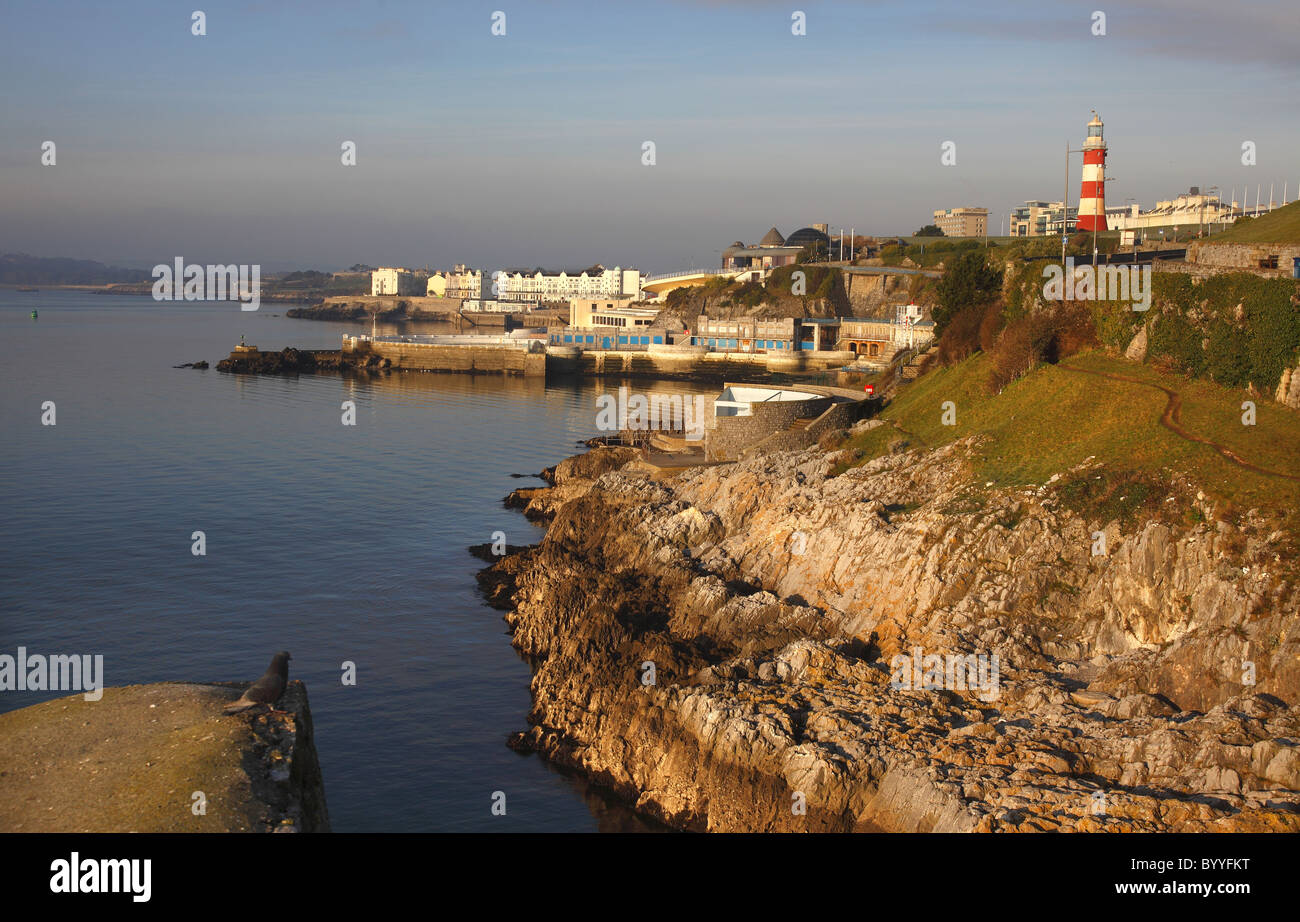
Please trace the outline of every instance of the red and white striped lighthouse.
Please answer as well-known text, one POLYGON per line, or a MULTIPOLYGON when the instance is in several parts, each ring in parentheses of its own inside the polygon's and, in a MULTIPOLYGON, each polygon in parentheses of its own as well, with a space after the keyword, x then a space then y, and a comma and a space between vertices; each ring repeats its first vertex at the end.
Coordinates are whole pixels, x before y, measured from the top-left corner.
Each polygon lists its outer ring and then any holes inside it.
POLYGON ((1107 231, 1104 197, 1105 163, 1107 149, 1103 136, 1103 122, 1093 109, 1093 117, 1087 127, 1087 137, 1083 146, 1084 159, 1082 175, 1082 184, 1076 226, 1079 231, 1107 231))

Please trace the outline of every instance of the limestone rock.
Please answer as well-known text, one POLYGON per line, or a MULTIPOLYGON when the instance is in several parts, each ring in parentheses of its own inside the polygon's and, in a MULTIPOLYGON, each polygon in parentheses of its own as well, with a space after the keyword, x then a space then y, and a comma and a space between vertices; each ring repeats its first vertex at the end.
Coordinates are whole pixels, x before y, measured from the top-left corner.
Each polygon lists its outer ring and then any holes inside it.
POLYGON ((1275 400, 1293 409, 1300 409, 1300 367, 1284 369, 1281 376, 1278 387, 1275 393, 1275 400))
POLYGON ((1130 360, 1140 362, 1145 360, 1148 349, 1148 328, 1145 324, 1134 336, 1125 350, 1125 356, 1130 360))
MULTIPOLYGON (((530 726, 511 743, 578 770, 665 823, 695 830, 1022 831, 1056 829, 1139 831, 1300 830, 1300 643, 1292 627, 1300 599, 1294 575, 1248 514, 1235 524, 1106 523, 1070 511, 1056 498, 1064 483, 1093 471, 1086 465, 1036 488, 991 492, 970 504, 966 439, 932 451, 902 450, 832 477, 833 456, 817 450, 777 453, 652 480, 628 467, 561 483, 544 502, 553 522, 539 546, 494 567, 509 578, 508 620, 516 647, 535 665, 530 726), (936 655, 945 674, 933 689, 910 665, 936 655), (1109 553, 1100 560, 1091 554, 1094 530, 1107 530, 1109 553), (1254 685, 1244 685, 1240 664, 1255 663, 1254 685), (1094 813, 1097 791, 1105 793, 1106 814, 1094 813)), ((1195 505, 1195 486, 1178 481, 1170 488, 1178 506, 1195 505)))

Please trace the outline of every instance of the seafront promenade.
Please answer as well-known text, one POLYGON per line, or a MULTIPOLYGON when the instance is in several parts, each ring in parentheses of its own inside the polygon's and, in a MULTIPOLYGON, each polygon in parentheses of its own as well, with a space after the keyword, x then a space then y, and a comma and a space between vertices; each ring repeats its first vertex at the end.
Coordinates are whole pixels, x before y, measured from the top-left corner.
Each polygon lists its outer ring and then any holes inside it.
POLYGON ((772 374, 821 371, 842 366, 854 359, 853 353, 838 351, 800 352, 794 354, 717 352, 698 346, 651 346, 625 350, 585 349, 578 347, 549 345, 539 339, 507 335, 449 335, 421 336, 344 336, 341 353, 344 364, 372 364, 376 357, 384 367, 394 369, 468 373, 499 372, 529 376, 605 376, 720 380, 724 379, 763 380, 772 374))

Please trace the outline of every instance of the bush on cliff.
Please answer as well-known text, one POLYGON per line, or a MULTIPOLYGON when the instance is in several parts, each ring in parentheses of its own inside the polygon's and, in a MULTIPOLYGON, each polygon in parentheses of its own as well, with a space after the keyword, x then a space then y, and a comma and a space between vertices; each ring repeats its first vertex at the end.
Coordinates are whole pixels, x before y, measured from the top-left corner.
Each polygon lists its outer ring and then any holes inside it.
POLYGON ((1010 383, 1026 374, 1042 363, 1055 364, 1064 358, 1098 343, 1092 315, 1087 304, 1079 302, 1063 302, 1025 315, 1008 324, 1001 332, 991 353, 992 366, 985 384, 987 393, 998 394, 1010 383))
POLYGON ((1148 347, 1150 361, 1192 376, 1207 376, 1224 385, 1241 387, 1251 383, 1270 394, 1276 387, 1284 369, 1296 365, 1300 348, 1300 284, 1288 279, 1260 277, 1250 273, 1226 273, 1198 281, 1183 273, 1160 273, 1155 276, 1154 301, 1155 314, 1148 347))
POLYGON ((983 249, 963 251, 952 259, 936 288, 936 293, 939 303, 933 311, 933 318, 939 333, 960 312, 968 308, 986 305, 1000 296, 1004 271, 990 267, 983 249))
POLYGON ((977 352, 991 350, 1003 326, 1001 302, 994 301, 986 304, 969 306, 954 315, 938 339, 936 359, 940 366, 946 367, 959 363, 977 352))

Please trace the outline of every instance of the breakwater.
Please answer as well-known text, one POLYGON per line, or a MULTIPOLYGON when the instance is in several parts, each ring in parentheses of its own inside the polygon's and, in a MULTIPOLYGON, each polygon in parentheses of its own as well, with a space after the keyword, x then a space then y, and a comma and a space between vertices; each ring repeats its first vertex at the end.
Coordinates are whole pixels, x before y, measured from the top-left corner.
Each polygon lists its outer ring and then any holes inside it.
POLYGON ((395 369, 461 373, 498 373, 536 377, 545 376, 547 369, 545 349, 541 343, 501 336, 464 336, 449 335, 427 337, 421 341, 409 338, 400 341, 357 337, 344 337, 341 353, 342 362, 395 369))
POLYGON ((563 346, 548 346, 539 340, 506 335, 454 334, 444 335, 388 337, 344 336, 339 350, 300 350, 292 348, 269 352, 243 346, 217 364, 218 371, 249 374, 283 374, 354 370, 398 370, 478 374, 503 374, 530 377, 641 377, 665 380, 764 382, 782 375, 818 372, 840 367, 853 358, 850 352, 797 353, 793 355, 722 353, 686 349, 625 351, 579 349, 563 346))

